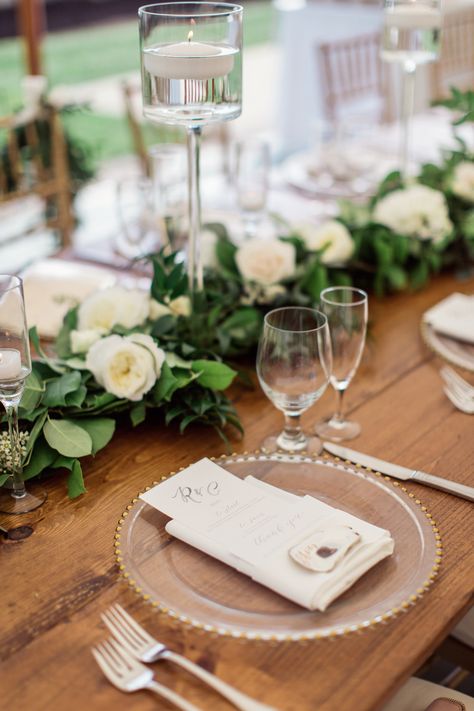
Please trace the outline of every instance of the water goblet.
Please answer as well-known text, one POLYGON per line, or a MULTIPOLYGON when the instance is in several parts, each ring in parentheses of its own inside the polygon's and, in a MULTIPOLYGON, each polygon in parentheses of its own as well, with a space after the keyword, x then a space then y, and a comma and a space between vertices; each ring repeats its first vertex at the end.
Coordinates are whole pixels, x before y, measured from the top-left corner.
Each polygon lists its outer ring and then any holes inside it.
POLYGON ((285 426, 280 435, 267 437, 261 446, 264 451, 275 451, 279 449, 287 451, 305 451, 316 453, 321 452, 321 441, 317 437, 305 435, 300 424, 300 418, 322 395, 328 384, 332 362, 329 330, 326 316, 317 310, 301 307, 284 307, 269 312, 265 317, 263 331, 258 347, 257 362, 257 374, 264 393, 285 416, 285 426))
POLYGON ((269 145, 265 141, 257 139, 248 139, 237 142, 236 147, 236 164, 235 181, 238 204, 242 214, 245 237, 250 238, 256 235, 258 226, 264 215, 267 201, 269 175, 271 159, 269 145))
POLYGON ((322 291, 320 297, 320 308, 327 318, 329 327, 333 358, 333 365, 330 381, 337 394, 338 399, 336 412, 330 417, 316 426, 316 432, 321 438, 336 441, 341 441, 351 439, 357 436, 361 429, 359 424, 345 419, 343 412, 343 397, 358 368, 362 355, 365 343, 368 315, 368 296, 363 290, 351 287, 331 287, 322 291))
POLYGON ((22 282, 19 277, 2 274, 0 278, 0 401, 5 408, 9 437, 9 456, 4 464, 8 475, 0 495, 0 511, 9 514, 21 514, 34 510, 44 503, 46 496, 44 492, 34 496, 26 491, 22 473, 22 440, 18 425, 18 408, 24 389, 25 381, 31 371, 31 361, 22 282))

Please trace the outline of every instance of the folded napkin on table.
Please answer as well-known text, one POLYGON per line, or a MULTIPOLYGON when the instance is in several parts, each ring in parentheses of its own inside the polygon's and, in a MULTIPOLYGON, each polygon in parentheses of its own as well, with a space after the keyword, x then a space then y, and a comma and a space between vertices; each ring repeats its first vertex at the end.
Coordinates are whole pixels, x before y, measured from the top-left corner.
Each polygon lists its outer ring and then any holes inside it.
POLYGON ((431 326, 435 331, 447 336, 470 343, 474 343, 474 295, 467 295, 459 293, 454 293, 424 313, 423 320, 431 326))
MULTIPOLYGON (((393 552, 394 542, 389 532, 366 522, 341 510, 332 507, 311 496, 305 496, 304 500, 314 508, 314 518, 317 530, 303 540, 292 541, 290 550, 277 550, 257 567, 240 558, 219 543, 176 520, 171 520, 166 526, 167 532, 188 544, 227 564, 250 577, 254 580, 298 604, 309 609, 324 612, 329 605, 372 567, 393 552), (300 562, 317 566, 317 570, 304 567, 300 562), (332 569, 328 569, 332 558, 336 561, 332 569)), ((267 494, 282 498, 292 504, 301 498, 248 475, 245 480, 249 484, 262 490, 267 494)))

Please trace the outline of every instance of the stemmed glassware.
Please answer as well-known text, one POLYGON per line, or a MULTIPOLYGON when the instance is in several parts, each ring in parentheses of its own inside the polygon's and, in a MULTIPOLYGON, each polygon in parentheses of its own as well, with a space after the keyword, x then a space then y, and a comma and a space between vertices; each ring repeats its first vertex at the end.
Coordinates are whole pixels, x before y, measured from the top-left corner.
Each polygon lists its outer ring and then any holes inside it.
POLYGON ((22 443, 18 426, 18 408, 24 389, 25 381, 31 370, 31 362, 22 283, 19 277, 8 275, 0 275, 0 400, 5 409, 8 424, 9 440, 9 454, 7 466, 9 476, 4 483, 4 487, 0 496, 0 511, 4 513, 19 514, 34 510, 42 504, 47 496, 43 493, 37 496, 30 495, 26 490, 22 475, 22 443))
POLYGON ((199 155, 201 130, 203 125, 237 118, 241 111, 242 58, 242 7, 229 3, 184 1, 142 6, 139 10, 140 42, 142 65, 142 86, 144 114, 150 121, 186 127, 188 147, 189 238, 188 243, 188 272, 191 294, 203 288, 203 270, 199 244, 201 215, 199 155))
POLYGON ((402 69, 402 107, 401 166, 402 176, 407 177, 409 171, 410 143, 410 126, 414 108, 416 70, 418 66, 437 60, 439 56, 442 19, 441 8, 441 0, 384 0, 384 26, 381 56, 385 62, 399 64, 402 69))
POLYGON ((338 399, 336 412, 329 418, 316 426, 316 432, 321 438, 336 441, 348 440, 357 436, 361 429, 359 424, 345 419, 343 412, 343 397, 358 368, 362 355, 365 343, 368 317, 368 296, 363 290, 351 287, 331 287, 322 291, 320 297, 320 308, 327 318, 329 327, 333 357, 333 366, 330 381, 337 394, 338 399))
POLYGON ((266 206, 271 158, 269 144, 263 140, 255 139, 248 139, 237 142, 236 147, 236 164, 235 181, 238 204, 242 214, 245 237, 250 238, 256 235, 258 226, 264 215, 266 206))
POLYGON ((258 347, 257 362, 257 374, 264 393, 285 416, 285 427, 280 435, 267 437, 261 447, 266 451, 274 451, 278 449, 289 451, 305 451, 316 453, 321 452, 321 443, 318 437, 305 435, 300 424, 300 418, 322 395, 328 384, 332 363, 330 339, 327 319, 324 314, 316 310, 302 307, 284 307, 269 312, 265 317, 263 331, 258 347))

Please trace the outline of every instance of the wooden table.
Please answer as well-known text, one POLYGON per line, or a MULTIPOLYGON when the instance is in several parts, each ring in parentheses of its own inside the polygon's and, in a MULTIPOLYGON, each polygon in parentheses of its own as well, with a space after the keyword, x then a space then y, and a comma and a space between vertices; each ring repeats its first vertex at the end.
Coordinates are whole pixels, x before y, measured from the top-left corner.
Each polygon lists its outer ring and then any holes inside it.
MULTIPOLYGON (((2 680, 1 709, 55 710, 133 708, 138 710, 171 708, 145 691, 127 698, 107 682, 91 657, 90 647, 106 635, 99 613, 116 600, 127 608, 159 638, 248 693, 283 711, 374 711, 422 664, 467 609, 474 585, 474 520, 472 503, 415 484, 408 487, 425 501, 439 525, 445 550, 441 571, 433 587, 412 609, 384 625, 332 641, 272 644, 213 638, 189 628, 177 626, 145 604, 119 579, 113 556, 114 529, 122 510, 136 492, 162 474, 205 456, 224 452, 219 438, 198 428, 181 437, 175 429, 149 423, 134 430, 123 428, 112 444, 84 465, 88 494, 72 502, 67 499, 64 480, 58 473, 46 481, 49 497, 43 509, 20 521, 31 524, 35 532, 23 541, 2 540, 0 548, 2 582, 1 629, 2 680)), ((436 359, 423 344, 418 331, 422 311, 454 290, 474 292, 474 281, 460 283, 445 275, 424 291, 369 302, 373 331, 359 372, 347 395, 350 412, 362 425, 362 434, 354 446, 378 456, 474 485, 474 418, 456 411, 443 394, 436 359)), ((265 435, 281 427, 282 417, 259 391, 237 391, 236 403, 245 427, 245 439, 235 443, 236 452, 256 449, 265 435)), ((193 679, 164 663, 156 667, 157 678, 205 709, 231 709, 226 702, 193 679)), ((333 406, 331 392, 304 419, 308 428, 333 406)), ((6 527, 20 522, 4 519, 0 522, 6 527)))

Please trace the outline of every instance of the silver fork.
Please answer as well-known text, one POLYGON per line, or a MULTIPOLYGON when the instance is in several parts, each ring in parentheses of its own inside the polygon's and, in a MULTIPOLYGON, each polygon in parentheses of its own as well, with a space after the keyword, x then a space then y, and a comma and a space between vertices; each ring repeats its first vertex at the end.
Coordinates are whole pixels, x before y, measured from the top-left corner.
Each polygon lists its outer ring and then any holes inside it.
POLYGON ((444 389, 445 394, 455 407, 466 414, 474 414, 474 400, 467 396, 451 388, 446 386, 444 389))
POLYGON ((169 701, 183 711, 203 711, 196 706, 165 686, 155 681, 153 672, 120 646, 114 639, 107 640, 91 650, 94 657, 104 674, 110 682, 123 692, 132 692, 142 689, 148 689, 169 701))
POLYGON ((165 659, 177 664, 210 686, 231 702, 242 711, 276 711, 275 708, 261 703, 244 694, 206 670, 185 657, 168 649, 165 645, 159 642, 146 632, 118 603, 101 615, 104 622, 117 640, 130 654, 144 662, 148 663, 165 659))
POLYGON ((440 371, 440 374, 449 389, 456 393, 464 396, 474 401, 474 386, 471 385, 455 371, 448 366, 444 366, 440 371))

